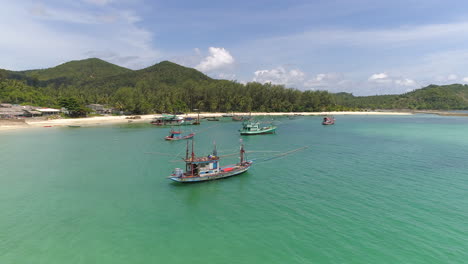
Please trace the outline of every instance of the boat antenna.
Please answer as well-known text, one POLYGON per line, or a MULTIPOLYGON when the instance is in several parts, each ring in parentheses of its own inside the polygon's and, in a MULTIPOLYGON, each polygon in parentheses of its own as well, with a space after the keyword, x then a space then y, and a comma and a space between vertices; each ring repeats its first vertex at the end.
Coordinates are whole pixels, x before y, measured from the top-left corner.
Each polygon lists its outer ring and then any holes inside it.
POLYGON ((217 151, 216 143, 217 142, 213 141, 214 146, 213 153, 211 153, 215 156, 218 156, 217 151))

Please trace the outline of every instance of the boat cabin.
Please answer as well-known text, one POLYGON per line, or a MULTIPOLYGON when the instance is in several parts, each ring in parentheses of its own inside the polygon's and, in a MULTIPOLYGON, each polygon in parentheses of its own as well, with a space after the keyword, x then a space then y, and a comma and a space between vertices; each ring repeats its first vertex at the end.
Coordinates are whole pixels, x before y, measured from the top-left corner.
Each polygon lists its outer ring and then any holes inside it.
POLYGON ((185 160, 186 164, 186 174, 193 176, 203 176, 204 174, 208 174, 219 173, 219 158, 220 157, 209 154, 211 155, 209 155, 205 157, 196 157, 185 160))
POLYGON ((252 132, 259 131, 261 130, 260 125, 260 123, 258 122, 245 122, 243 125, 243 130, 245 131, 252 132))

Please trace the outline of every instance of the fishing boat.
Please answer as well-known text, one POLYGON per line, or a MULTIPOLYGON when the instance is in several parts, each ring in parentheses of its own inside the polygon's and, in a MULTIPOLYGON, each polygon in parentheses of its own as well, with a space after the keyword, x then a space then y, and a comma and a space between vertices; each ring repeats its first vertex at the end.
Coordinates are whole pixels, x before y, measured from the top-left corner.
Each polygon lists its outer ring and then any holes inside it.
POLYGON ((193 138, 195 134, 196 133, 191 133, 185 136, 182 135, 182 131, 176 131, 172 129, 171 128, 170 135, 165 137, 165 140, 172 141, 187 139, 193 138))
POLYGON ((172 174, 168 178, 176 182, 187 183, 199 182, 220 179, 238 175, 247 171, 254 161, 245 160, 245 152, 243 144, 241 142, 240 153, 240 162, 238 163, 221 167, 220 164, 220 158, 217 153, 216 146, 214 148, 213 152, 207 156, 197 157, 194 152, 194 142, 192 139, 192 149, 190 157, 189 154, 188 141, 187 144, 185 161, 185 171, 180 168, 175 168, 172 174))
POLYGON ((334 117, 330 116, 332 117, 327 116, 323 118, 322 125, 333 125, 335 121, 334 117))
POLYGON ((251 115, 247 116, 235 115, 232 116, 232 121, 246 121, 251 119, 251 115))
POLYGON ((78 128, 82 126, 77 125, 68 125, 68 127, 73 128, 78 128))
POLYGON ((253 135, 266 134, 270 134, 275 133, 277 127, 272 125, 267 126, 263 127, 260 126, 260 122, 255 121, 251 120, 253 121, 244 121, 243 123, 243 127, 239 131, 241 135, 253 135))
POLYGON ((243 121, 243 116, 239 116, 236 115, 232 116, 232 121, 243 121))
POLYGON ((163 114, 162 116, 154 119, 150 122, 153 125, 160 126, 173 125, 171 126, 186 125, 190 123, 186 122, 185 122, 183 117, 181 117, 174 115, 165 115, 163 114))
POLYGON ((210 117, 205 120, 209 121, 219 121, 219 119, 215 117, 210 117))
POLYGON ((232 114, 227 113, 225 114, 223 114, 222 117, 232 117, 235 115, 231 113, 232 114))

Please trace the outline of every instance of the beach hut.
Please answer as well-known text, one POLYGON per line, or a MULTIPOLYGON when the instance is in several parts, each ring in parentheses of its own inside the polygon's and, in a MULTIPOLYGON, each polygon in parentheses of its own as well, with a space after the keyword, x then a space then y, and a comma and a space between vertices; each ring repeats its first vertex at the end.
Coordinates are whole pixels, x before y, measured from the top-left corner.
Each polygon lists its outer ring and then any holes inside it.
POLYGON ((17 118, 23 116, 24 111, 20 110, 22 109, 12 108, 2 108, 4 107, 0 108, 0 118, 17 118))
POLYGON ((41 113, 42 113, 43 116, 52 115, 56 115, 60 113, 62 111, 58 109, 48 108, 41 108, 39 109, 34 109, 37 111, 41 113))

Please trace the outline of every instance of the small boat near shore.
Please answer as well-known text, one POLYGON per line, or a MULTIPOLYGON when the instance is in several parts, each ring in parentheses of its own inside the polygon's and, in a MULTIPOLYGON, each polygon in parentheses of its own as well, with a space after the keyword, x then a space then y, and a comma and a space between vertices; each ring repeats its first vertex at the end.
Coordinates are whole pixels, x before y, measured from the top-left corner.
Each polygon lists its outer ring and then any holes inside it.
POLYGON ((164 114, 160 117, 156 118, 150 122, 152 125, 161 126, 166 126, 170 125, 173 126, 186 125, 190 123, 185 122, 184 118, 174 115, 166 115, 164 114))
POLYGON ((242 129, 239 130, 240 134, 243 135, 251 135, 268 134, 272 134, 276 132, 276 126, 271 125, 262 127, 260 126, 260 122, 254 121, 244 121, 243 124, 242 129))
POLYGON ((185 136, 182 135, 182 131, 176 131, 172 129, 171 130, 169 136, 167 136, 166 135, 165 140, 172 141, 180 140, 189 139, 194 137, 195 133, 191 133, 185 136))
POLYGON ((323 118, 322 125, 334 125, 335 121, 334 117, 332 116, 327 116, 323 118))
POLYGON ((188 142, 187 142, 185 162, 185 171, 180 168, 175 168, 172 174, 168 178, 174 181, 182 183, 189 183, 198 182, 221 179, 241 174, 247 171, 251 166, 253 162, 245 160, 245 152, 243 144, 241 142, 240 153, 240 162, 238 163, 221 167, 220 164, 220 158, 217 153, 216 145, 212 153, 206 156, 197 157, 194 152, 194 142, 192 139, 192 149, 190 157, 189 154, 188 142))
POLYGON ((73 128, 78 128, 82 126, 77 125, 68 125, 68 127, 73 128))

